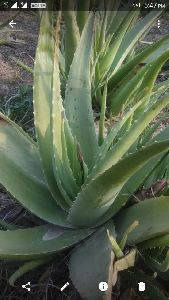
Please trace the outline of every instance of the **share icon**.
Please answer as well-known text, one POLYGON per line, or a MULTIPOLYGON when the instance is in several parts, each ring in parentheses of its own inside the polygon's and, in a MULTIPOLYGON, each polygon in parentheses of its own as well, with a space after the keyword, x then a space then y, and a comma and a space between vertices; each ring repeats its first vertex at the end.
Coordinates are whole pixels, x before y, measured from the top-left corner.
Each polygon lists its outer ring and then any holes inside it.
POLYGON ((24 288, 28 290, 28 291, 32 290, 29 288, 31 287, 30 282, 26 283, 28 284, 22 285, 22 288, 24 288))

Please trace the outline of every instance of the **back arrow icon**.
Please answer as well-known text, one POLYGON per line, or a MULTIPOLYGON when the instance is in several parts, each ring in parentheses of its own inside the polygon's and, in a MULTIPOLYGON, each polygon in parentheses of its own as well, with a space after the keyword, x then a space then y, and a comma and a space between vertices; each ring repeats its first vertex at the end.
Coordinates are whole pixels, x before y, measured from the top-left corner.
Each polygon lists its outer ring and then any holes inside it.
POLYGON ((13 28, 14 26, 12 25, 16 25, 16 24, 13 20, 8 24, 13 28))

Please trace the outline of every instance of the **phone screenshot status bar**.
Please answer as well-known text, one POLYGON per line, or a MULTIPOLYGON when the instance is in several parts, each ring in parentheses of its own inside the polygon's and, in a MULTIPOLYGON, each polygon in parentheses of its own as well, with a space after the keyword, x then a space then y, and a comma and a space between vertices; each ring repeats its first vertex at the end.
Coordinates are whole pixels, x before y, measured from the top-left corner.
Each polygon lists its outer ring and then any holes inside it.
MULTIPOLYGON (((50 1, 35 1, 31 0, 33 1, 0 1, 0 10, 51 10, 51 6, 50 1)), ((161 10, 165 9, 169 7, 169 5, 168 1, 137 1, 139 0, 133 1, 129 1, 125 0, 121 6, 121 10, 131 10, 129 9, 138 10, 161 10)), ((111 1, 107 0, 104 1, 100 0, 95 0, 94 2, 93 0, 93 5, 91 6, 91 10, 113 10, 111 6, 111 1)), ((57 0, 55 1, 54 2, 54 6, 52 6, 52 10, 60 10, 61 8, 65 10, 68 10, 68 8, 65 1, 57 0)), ((77 2, 82 0, 72 0, 71 4, 71 8, 74 7, 77 9, 77 2)))

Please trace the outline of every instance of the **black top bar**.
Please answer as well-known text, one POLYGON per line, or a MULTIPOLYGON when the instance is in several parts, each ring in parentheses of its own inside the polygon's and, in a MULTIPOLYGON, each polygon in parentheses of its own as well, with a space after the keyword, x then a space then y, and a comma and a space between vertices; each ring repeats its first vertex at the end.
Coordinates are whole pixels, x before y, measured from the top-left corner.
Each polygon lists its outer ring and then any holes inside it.
POLYGON ((26 1, 26 0, 21 1, 9 0, 11 1, 4 0, 0 0, 0 11, 17 11, 19 10, 24 11, 28 11, 30 10, 35 11, 39 9, 42 10, 51 10, 52 6, 52 10, 73 10, 75 9, 80 11, 91 10, 102 11, 106 10, 113 11, 117 10, 116 6, 119 11, 140 10, 146 11, 155 10, 162 10, 166 9, 168 5, 168 1, 164 0, 156 0, 152 1, 148 0, 125 0, 121 1, 121 5, 118 7, 119 0, 113 1, 115 0, 50 0, 52 1, 46 0, 30 0, 26 1), (88 4, 90 2, 89 9, 87 9, 88 4), (51 2, 54 3, 51 7, 51 2))

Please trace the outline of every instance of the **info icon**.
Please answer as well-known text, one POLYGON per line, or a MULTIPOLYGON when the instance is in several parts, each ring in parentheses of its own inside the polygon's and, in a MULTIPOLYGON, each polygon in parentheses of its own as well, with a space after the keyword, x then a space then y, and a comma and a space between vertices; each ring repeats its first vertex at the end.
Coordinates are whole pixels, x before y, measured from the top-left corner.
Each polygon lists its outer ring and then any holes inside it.
POLYGON ((108 285, 107 282, 100 282, 99 285, 99 290, 104 292, 105 291, 108 289, 108 285))

